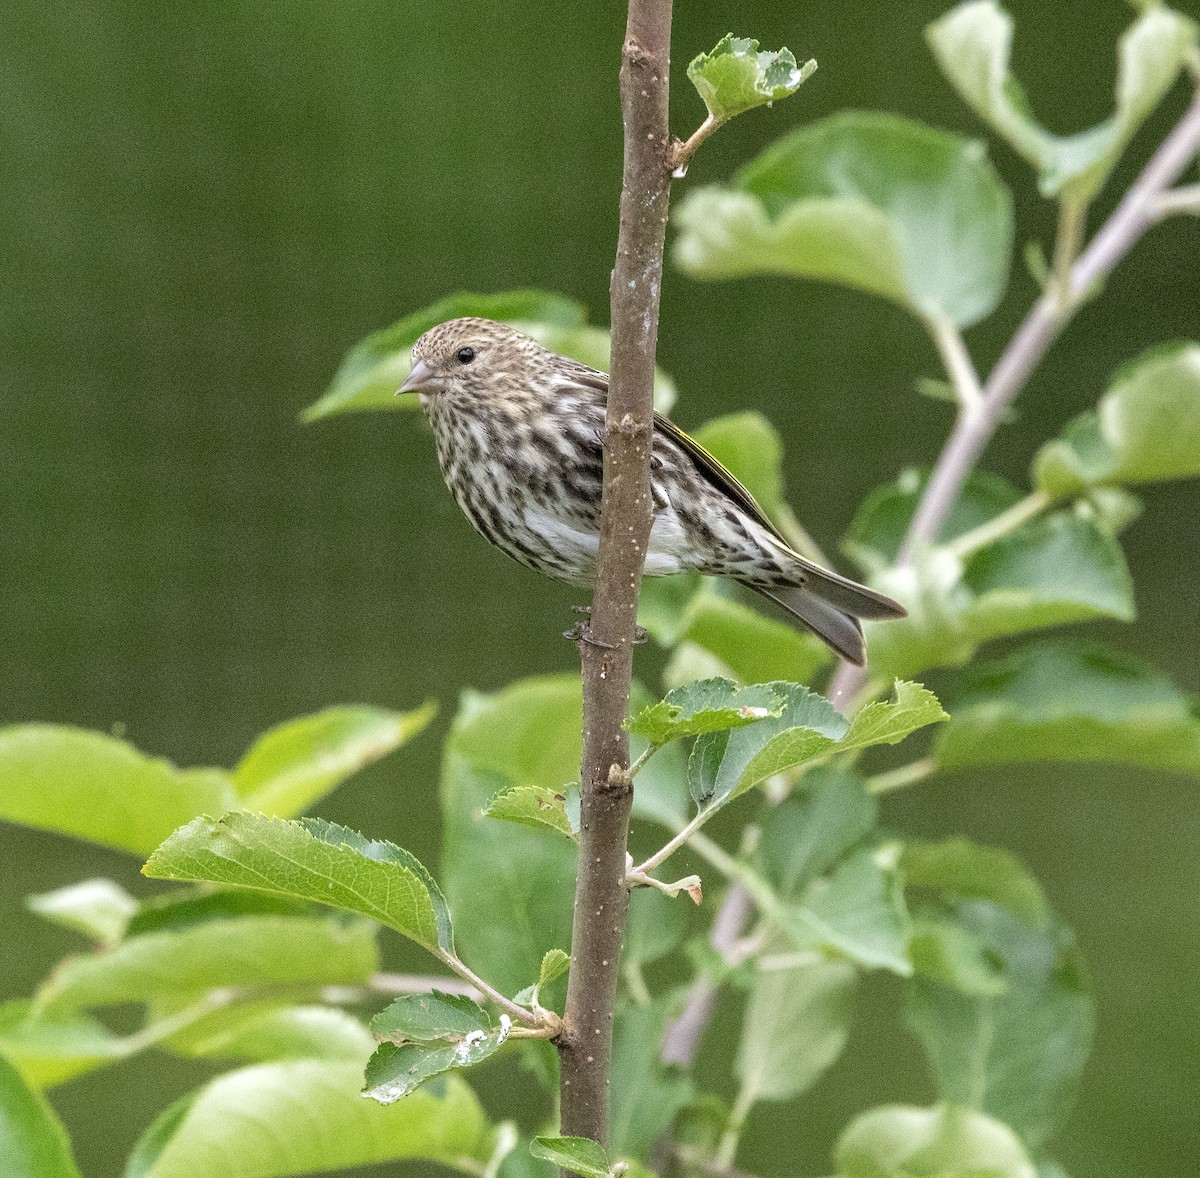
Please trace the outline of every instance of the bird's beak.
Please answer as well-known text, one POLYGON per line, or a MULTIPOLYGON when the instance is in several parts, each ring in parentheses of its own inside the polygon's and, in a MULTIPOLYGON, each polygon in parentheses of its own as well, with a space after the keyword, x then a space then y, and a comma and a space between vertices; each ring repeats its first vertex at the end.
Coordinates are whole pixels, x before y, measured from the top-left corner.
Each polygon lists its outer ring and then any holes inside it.
POLYGON ((434 371, 423 361, 419 360, 413 365, 409 375, 397 390, 397 395, 408 393, 415 393, 430 387, 435 378, 434 371))

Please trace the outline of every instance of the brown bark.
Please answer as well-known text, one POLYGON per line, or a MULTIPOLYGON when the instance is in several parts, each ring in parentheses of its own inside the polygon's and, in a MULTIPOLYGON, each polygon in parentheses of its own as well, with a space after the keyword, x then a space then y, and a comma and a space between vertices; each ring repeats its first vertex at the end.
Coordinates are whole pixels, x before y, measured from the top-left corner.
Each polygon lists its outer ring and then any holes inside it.
POLYGON ((629 701, 638 593, 651 524, 650 472, 653 379, 669 186, 667 113, 671 0, 630 0, 620 82, 625 141, 619 236, 611 290, 612 355, 604 455, 603 503, 598 568, 590 621, 580 642, 584 707, 580 851, 564 1029, 558 1040, 561 1066, 561 1131, 606 1143, 613 1015, 621 946, 627 915, 626 852, 632 790, 628 777, 629 747, 624 725, 629 701))

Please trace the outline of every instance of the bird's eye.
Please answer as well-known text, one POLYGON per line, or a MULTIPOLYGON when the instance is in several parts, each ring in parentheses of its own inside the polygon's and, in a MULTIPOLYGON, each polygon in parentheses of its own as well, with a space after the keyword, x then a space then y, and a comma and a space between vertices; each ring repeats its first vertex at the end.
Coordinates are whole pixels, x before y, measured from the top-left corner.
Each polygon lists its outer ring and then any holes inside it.
POLYGON ((474 360, 476 353, 474 349, 468 346, 458 350, 456 357, 459 362, 463 364, 469 364, 474 360))

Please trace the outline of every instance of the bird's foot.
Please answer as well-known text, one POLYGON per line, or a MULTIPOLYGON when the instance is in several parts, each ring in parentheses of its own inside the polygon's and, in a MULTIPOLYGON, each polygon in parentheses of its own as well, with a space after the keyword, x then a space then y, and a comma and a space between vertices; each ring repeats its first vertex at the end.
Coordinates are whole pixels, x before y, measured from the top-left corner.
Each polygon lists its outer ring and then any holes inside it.
POLYGON ((613 645, 599 640, 593 637, 589 625, 585 622, 580 622, 563 632, 563 637, 577 643, 583 642, 598 648, 608 650, 616 649, 613 645))

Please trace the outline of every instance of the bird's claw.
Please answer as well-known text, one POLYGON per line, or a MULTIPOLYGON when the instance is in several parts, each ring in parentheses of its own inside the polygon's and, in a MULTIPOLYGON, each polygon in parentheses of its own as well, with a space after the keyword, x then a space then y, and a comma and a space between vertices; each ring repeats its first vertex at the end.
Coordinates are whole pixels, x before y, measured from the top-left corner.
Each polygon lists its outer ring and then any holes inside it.
POLYGON ((563 637, 574 642, 585 642, 600 649, 611 650, 616 649, 613 645, 596 639, 592 636, 590 628, 586 622, 580 622, 563 632, 563 637))
POLYGON ((649 635, 645 628, 640 626, 635 626, 633 645, 644 645, 649 639, 649 635))

